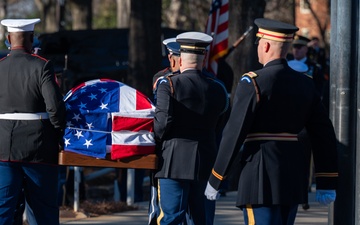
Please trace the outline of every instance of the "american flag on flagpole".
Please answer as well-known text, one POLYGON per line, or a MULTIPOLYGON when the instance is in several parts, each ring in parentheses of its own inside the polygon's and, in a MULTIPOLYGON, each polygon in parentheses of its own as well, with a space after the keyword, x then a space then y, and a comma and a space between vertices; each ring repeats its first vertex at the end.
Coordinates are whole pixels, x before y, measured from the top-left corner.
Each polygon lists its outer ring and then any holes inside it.
POLYGON ((228 30, 229 8, 229 4, 228 0, 213 0, 212 3, 209 15, 206 26, 206 33, 213 37, 213 41, 210 47, 208 54, 208 58, 207 69, 216 75, 218 66, 218 59, 227 54, 228 48, 228 30))
POLYGON ((113 160, 119 159, 136 155, 150 154, 155 152, 155 143, 153 131, 153 120, 155 107, 147 97, 135 89, 117 81, 106 79, 98 79, 85 82, 70 90, 64 97, 67 113, 67 126, 64 137, 64 150, 98 158, 105 158, 106 154, 110 153, 113 160))

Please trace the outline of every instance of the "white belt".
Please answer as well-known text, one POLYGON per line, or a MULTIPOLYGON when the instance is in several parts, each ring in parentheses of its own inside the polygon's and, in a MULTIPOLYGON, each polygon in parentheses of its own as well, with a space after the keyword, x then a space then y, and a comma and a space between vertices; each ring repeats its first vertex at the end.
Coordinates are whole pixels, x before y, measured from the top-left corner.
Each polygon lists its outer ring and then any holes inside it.
POLYGON ((0 119, 13 120, 34 120, 49 119, 49 117, 48 113, 44 112, 40 112, 42 113, 10 113, 0 114, 0 119))

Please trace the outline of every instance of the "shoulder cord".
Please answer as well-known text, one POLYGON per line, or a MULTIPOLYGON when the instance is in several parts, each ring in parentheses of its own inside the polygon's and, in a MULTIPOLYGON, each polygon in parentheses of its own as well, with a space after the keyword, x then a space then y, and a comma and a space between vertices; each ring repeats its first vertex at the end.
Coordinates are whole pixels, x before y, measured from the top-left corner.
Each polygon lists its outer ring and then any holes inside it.
POLYGON ((170 90, 172 98, 173 96, 174 98, 174 93, 175 95, 174 90, 173 83, 171 79, 171 75, 170 75, 166 77, 169 81, 170 90))
POLYGON ((255 79, 258 75, 255 73, 250 71, 250 72, 244 74, 241 76, 249 76, 251 79, 255 89, 256 95, 256 97, 257 101, 255 102, 259 103, 260 99, 260 93, 257 83, 255 79))

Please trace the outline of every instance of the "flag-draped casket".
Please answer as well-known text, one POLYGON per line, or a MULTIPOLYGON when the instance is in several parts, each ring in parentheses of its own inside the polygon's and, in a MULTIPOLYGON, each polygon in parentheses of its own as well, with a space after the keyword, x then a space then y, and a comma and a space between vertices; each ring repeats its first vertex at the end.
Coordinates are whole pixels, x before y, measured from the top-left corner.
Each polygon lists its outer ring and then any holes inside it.
POLYGON ((85 82, 72 89, 65 95, 64 100, 66 105, 67 117, 67 124, 64 136, 64 150, 98 158, 105 158, 106 154, 110 153, 113 160, 124 158, 129 156, 150 154, 155 152, 155 143, 153 131, 153 120, 155 107, 152 103, 146 96, 135 89, 117 81, 106 79, 98 79, 85 82))

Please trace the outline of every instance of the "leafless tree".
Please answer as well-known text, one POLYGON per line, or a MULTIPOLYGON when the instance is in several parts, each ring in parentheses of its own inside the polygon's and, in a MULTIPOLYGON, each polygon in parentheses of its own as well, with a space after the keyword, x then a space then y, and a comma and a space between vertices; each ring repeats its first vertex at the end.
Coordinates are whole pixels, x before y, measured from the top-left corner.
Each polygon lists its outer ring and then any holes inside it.
POLYGON ((326 8, 329 9, 326 13, 325 15, 317 13, 313 6, 309 0, 305 0, 305 4, 307 4, 312 15, 316 23, 317 27, 319 30, 321 38, 324 42, 326 46, 327 50, 329 47, 329 43, 327 42, 326 33, 328 27, 330 23, 330 0, 326 1, 326 8))
MULTIPOLYGON (((7 10, 7 0, 4 0, 0 1, 0 18, 6 18, 7 10)), ((5 37, 5 30, 4 26, 0 26, 0 41, 3 42, 5 37)))
POLYGON ((91 29, 92 27, 92 0, 69 0, 69 7, 71 12, 72 22, 72 30, 80 30, 91 29))
POLYGON ((173 28, 177 28, 181 27, 180 24, 184 19, 182 15, 183 15, 183 8, 184 8, 181 0, 170 0, 170 3, 168 7, 164 8, 163 15, 164 13, 164 20, 167 24, 168 27, 173 28))
POLYGON ((204 31, 206 22, 211 4, 211 0, 177 0, 168 0, 163 2, 163 20, 164 26, 177 29, 185 30, 189 30, 204 31))
POLYGON ((249 26, 254 26, 252 33, 235 49, 233 53, 229 56, 228 61, 232 68, 234 73, 234 78, 233 91, 238 83, 237 82, 243 73, 259 68, 257 57, 256 45, 254 45, 255 39, 255 33, 257 29, 254 23, 255 18, 263 17, 265 10, 266 0, 254 0, 250 1, 246 0, 229 0, 230 7, 229 26, 229 44, 233 43, 247 30, 249 26))
POLYGON ((292 24, 295 24, 295 0, 269 0, 267 1, 266 2, 266 6, 264 16, 265 18, 269 18, 273 19, 278 20, 292 24))
POLYGON ((127 28, 129 27, 130 13, 130 0, 116 0, 117 4, 117 27, 120 28, 127 28))
POLYGON ((152 96, 152 78, 155 73, 161 69, 161 0, 143 1, 145 0, 132 0, 131 3, 130 26, 129 43, 129 63, 128 84, 148 96, 152 96))
POLYGON ((59 26, 58 28, 57 9, 57 0, 34 0, 35 4, 39 10, 40 12, 40 17, 42 22, 40 25, 42 29, 41 30, 45 32, 54 32, 58 31, 59 26))

